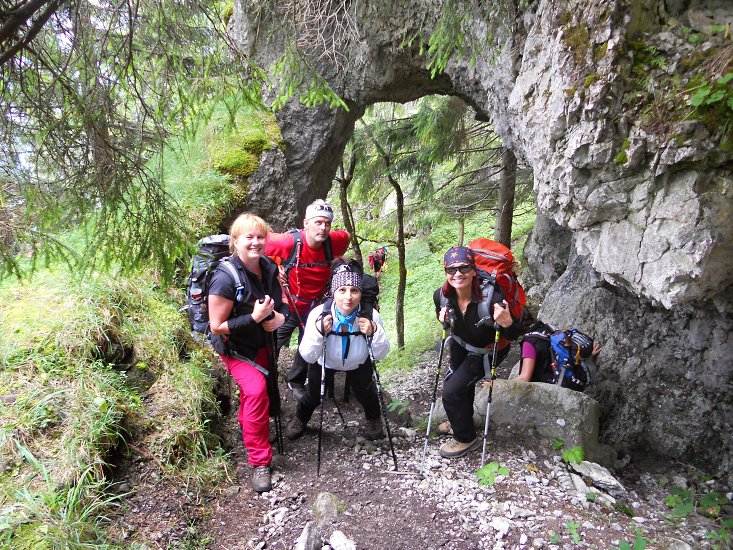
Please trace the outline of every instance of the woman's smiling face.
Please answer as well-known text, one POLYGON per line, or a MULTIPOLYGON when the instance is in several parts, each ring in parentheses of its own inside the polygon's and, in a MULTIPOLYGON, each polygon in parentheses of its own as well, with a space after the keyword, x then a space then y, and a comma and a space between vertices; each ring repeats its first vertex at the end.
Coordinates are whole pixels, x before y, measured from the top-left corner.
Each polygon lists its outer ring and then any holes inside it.
POLYGON ((446 279, 451 286, 457 290, 465 288, 471 288, 472 283, 476 273, 474 266, 467 263, 456 263, 445 267, 446 279))
POLYGON ((238 257, 244 262, 248 260, 258 260, 263 254, 266 238, 266 234, 254 227, 250 227, 241 234, 235 241, 235 247, 238 257))

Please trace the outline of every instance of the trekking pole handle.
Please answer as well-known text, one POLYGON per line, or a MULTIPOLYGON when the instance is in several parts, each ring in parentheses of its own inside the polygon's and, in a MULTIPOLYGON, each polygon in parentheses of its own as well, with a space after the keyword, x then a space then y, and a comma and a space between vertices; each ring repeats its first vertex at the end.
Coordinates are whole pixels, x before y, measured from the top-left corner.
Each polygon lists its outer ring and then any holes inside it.
POLYGON ((496 331, 498 329, 498 325, 494 322, 492 317, 490 316, 486 316, 482 318, 474 325, 477 328, 488 325, 488 324, 493 323, 496 331))
MULTIPOLYGON (((273 310, 264 320, 264 321, 268 321, 274 318, 275 317, 275 313, 273 310)), ((259 298, 258 303, 262 304, 266 301, 264 299, 260 299, 259 298)))

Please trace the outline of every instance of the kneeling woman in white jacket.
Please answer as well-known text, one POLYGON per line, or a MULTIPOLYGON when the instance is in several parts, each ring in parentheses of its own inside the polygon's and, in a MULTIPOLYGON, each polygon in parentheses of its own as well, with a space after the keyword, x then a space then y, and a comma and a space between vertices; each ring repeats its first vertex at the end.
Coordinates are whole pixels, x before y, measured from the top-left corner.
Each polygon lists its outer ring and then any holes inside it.
POLYGON ((373 367, 369 355, 367 337, 371 340, 372 351, 375 361, 384 358, 390 349, 378 311, 374 311, 372 320, 359 316, 360 311, 362 272, 360 265, 356 262, 342 264, 335 268, 330 287, 333 300, 330 310, 323 312, 325 304, 313 309, 307 319, 304 335, 299 346, 300 355, 309 363, 305 398, 298 403, 296 414, 289 422, 286 428, 287 438, 294 439, 300 437, 313 413, 320 403, 321 368, 323 363, 325 337, 325 364, 327 377, 333 377, 333 371, 346 371, 348 384, 365 411, 366 427, 362 434, 371 440, 383 437, 378 397, 373 375, 373 367))

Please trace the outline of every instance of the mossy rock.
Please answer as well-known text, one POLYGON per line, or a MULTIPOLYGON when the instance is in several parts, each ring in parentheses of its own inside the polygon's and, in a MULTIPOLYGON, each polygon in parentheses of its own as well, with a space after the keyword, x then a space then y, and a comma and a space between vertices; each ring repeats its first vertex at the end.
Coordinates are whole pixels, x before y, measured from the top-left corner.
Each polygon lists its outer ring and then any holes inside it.
POLYGON ((579 65, 585 62, 587 52, 589 48, 590 38, 589 30, 587 24, 581 23, 566 28, 563 37, 564 42, 572 53, 575 62, 579 65))
POLYGON ((259 165, 259 157, 263 151, 282 146, 283 141, 276 121, 272 113, 248 111, 236 114, 236 125, 228 129, 217 120, 208 128, 211 135, 208 146, 212 167, 219 173, 231 176, 246 177, 255 172, 259 165))
POLYGON ((215 170, 220 173, 235 176, 247 177, 256 171, 259 165, 259 155, 240 147, 235 146, 230 148, 225 147, 212 151, 212 165, 215 170))

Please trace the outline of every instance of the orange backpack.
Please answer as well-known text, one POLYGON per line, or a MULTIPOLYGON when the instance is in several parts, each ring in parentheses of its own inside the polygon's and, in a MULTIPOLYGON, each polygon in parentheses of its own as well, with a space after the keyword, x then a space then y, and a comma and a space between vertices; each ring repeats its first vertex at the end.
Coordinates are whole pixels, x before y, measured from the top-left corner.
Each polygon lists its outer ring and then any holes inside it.
POLYGON ((501 243, 485 238, 477 238, 468 243, 468 247, 474 252, 477 271, 481 279, 486 279, 499 285, 508 303, 512 317, 518 320, 522 318, 522 314, 527 301, 525 292, 518 280, 515 271, 515 262, 511 250, 501 243))

